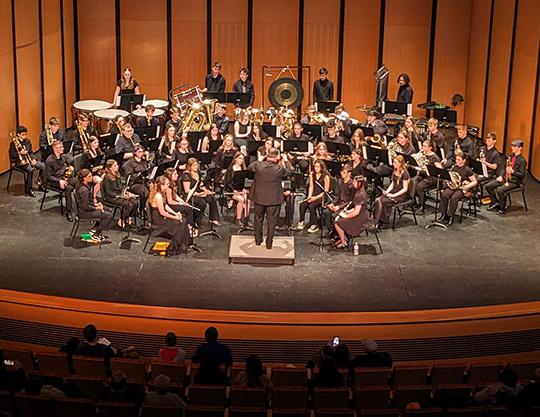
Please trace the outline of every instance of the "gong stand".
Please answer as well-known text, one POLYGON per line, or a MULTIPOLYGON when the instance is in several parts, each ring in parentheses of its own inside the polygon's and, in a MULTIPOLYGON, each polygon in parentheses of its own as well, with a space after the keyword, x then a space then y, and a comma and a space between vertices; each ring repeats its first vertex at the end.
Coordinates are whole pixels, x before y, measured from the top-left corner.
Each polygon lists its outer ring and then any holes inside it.
POLYGON ((302 80, 303 71, 307 71, 309 88, 308 89, 308 99, 311 103, 311 66, 262 66, 262 107, 266 108, 265 102, 266 94, 269 94, 269 100, 271 91, 279 96, 274 95, 270 101, 272 106, 278 107, 283 106, 287 108, 301 108, 304 90, 301 83, 297 78, 302 80), (266 77, 274 77, 267 93, 266 85, 266 77), (300 97, 297 103, 294 103, 298 100, 291 101, 290 97, 300 97), (275 77, 273 76, 278 69, 279 71, 275 77), (284 80, 280 84, 279 80, 284 80), (294 75, 296 70, 297 76, 294 75), (275 86, 277 82, 279 85, 275 86))

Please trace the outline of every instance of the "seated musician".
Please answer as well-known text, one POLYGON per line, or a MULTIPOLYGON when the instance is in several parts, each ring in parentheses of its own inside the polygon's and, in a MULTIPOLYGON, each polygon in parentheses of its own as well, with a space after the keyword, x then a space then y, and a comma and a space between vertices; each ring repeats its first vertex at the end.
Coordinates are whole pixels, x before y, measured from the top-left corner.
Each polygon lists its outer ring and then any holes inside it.
POLYGON ((327 198, 326 194, 329 192, 331 182, 330 175, 323 160, 317 160, 313 162, 311 171, 309 178, 308 194, 306 199, 300 203, 299 210, 300 210, 299 219, 296 229, 300 231, 304 229, 304 227, 308 227, 308 233, 316 233, 319 229, 319 221, 320 221, 317 210, 321 207, 327 198), (304 225, 305 215, 307 210, 309 210, 310 216, 307 226, 304 225))
POLYGON ((151 104, 147 104, 145 107, 145 113, 146 113, 145 117, 139 117, 136 122, 136 126, 141 127, 146 127, 155 126, 159 125, 159 120, 158 118, 154 116, 155 108, 155 106, 151 104))
POLYGON ((232 162, 226 170, 224 181, 225 190, 230 193, 232 193, 231 199, 229 203, 229 208, 236 202, 236 225, 242 227, 249 225, 249 220, 250 202, 248 198, 248 190, 236 187, 233 180, 234 178, 234 173, 238 171, 246 171, 245 157, 241 152, 237 152, 234 156, 232 162))
POLYGON ((87 169, 91 171, 93 176, 93 184, 94 182, 93 195, 94 201, 97 202, 97 196, 99 192, 102 180, 102 176, 99 171, 104 167, 99 165, 101 163, 101 159, 97 160, 95 159, 103 156, 103 152, 100 147, 99 139, 95 136, 90 136, 89 144, 88 149, 84 152, 81 157, 80 164, 81 169, 87 169))
POLYGON ((491 210, 498 210, 496 214, 503 215, 506 213, 506 200, 508 191, 516 188, 522 186, 525 179, 527 163, 522 154, 523 144, 522 140, 516 139, 511 142, 512 153, 506 162, 504 171, 501 170, 501 174, 496 179, 491 181, 485 185, 485 189, 488 193, 491 199, 492 203, 489 208, 491 210))
POLYGON ((179 178, 178 171, 172 167, 166 169, 164 174, 168 179, 170 184, 168 190, 166 190, 166 201, 170 208, 177 212, 181 213, 183 217, 186 221, 190 230, 192 236, 195 237, 198 235, 198 230, 195 226, 194 219, 194 210, 178 195, 179 178))
POLYGON ((424 135, 424 139, 430 139, 434 146, 434 151, 438 152, 437 149, 442 149, 444 152, 444 158, 448 155, 450 148, 446 143, 445 137, 442 131, 438 130, 438 120, 434 118, 430 118, 427 123, 427 131, 424 135))
POLYGON ((414 147, 416 151, 422 151, 422 143, 423 145, 421 134, 416 124, 416 119, 412 116, 407 116, 404 122, 403 128, 409 132, 411 143, 414 147))
POLYGON ((328 121, 326 125, 327 133, 323 136, 322 141, 323 142, 332 142, 344 144, 345 143, 345 139, 341 136, 339 134, 334 121, 330 120, 331 121, 328 121))
MULTIPOLYGON (((287 230, 290 230, 292 226, 294 217, 295 201, 296 195, 294 191, 292 181, 290 188, 283 188, 284 199, 285 207, 285 226, 287 230)), ((290 174, 293 170, 293 166, 291 161, 285 153, 280 153, 278 158, 278 164, 284 167, 290 174)))
POLYGON ((189 158, 187 162, 185 170, 181 177, 182 188, 181 190, 183 199, 188 203, 200 209, 194 213, 196 226, 200 228, 203 215, 207 206, 209 206, 209 218, 210 222, 216 225, 219 225, 219 211, 214 192, 205 186, 202 180, 200 172, 200 165, 197 159, 193 158, 189 158))
POLYGON ((394 168, 391 179, 391 182, 387 189, 382 191, 382 195, 375 200, 374 217, 376 228, 380 229, 383 225, 388 224, 393 205, 408 200, 409 197, 408 193, 410 178, 404 158, 401 154, 392 159, 394 168))
POLYGON ((458 125, 456 128, 457 136, 453 146, 447 146, 447 153, 441 163, 444 168, 448 168, 455 164, 455 153, 459 151, 465 154, 467 159, 474 158, 476 157, 476 151, 474 141, 468 136, 467 125, 458 125))
POLYGON ((480 148, 479 159, 482 164, 486 166, 487 174, 486 178, 483 175, 478 178, 479 182, 482 183, 495 179, 500 168, 502 166, 501 161, 501 156, 495 146, 496 138, 496 134, 493 132, 488 132, 484 141, 485 145, 480 148))
POLYGON ((351 151, 355 149, 359 149, 363 146, 367 144, 366 140, 365 139, 364 133, 361 128, 356 128, 352 134, 350 139, 350 143, 351 151))
POLYGON ((336 118, 336 127, 341 136, 345 138, 350 138, 351 134, 352 134, 351 130, 351 126, 352 122, 349 114, 345 109, 344 105, 341 103, 336 106, 334 111, 336 118))
POLYGON ((201 150, 201 152, 207 153, 210 149, 210 143, 211 141, 222 140, 222 134, 220 133, 218 125, 216 123, 212 123, 208 132, 204 137, 202 141, 201 150))
POLYGON ((46 160, 45 163, 45 177, 47 186, 51 186, 61 190, 65 190, 67 194, 66 199, 66 210, 67 208, 66 218, 70 221, 72 220, 71 207, 71 201, 70 194, 77 181, 73 176, 73 168, 70 164, 69 159, 64 153, 64 146, 62 141, 55 140, 52 145, 52 152, 46 160))
POLYGON ((338 189, 335 200, 327 205, 323 212, 323 222, 326 226, 329 234, 332 234, 334 230, 332 219, 332 214, 338 212, 346 207, 353 199, 355 193, 355 189, 353 185, 352 175, 352 169, 350 165, 343 165, 340 171, 340 179, 338 182, 338 189))
POLYGON ((107 230, 110 226, 113 220, 112 212, 106 210, 102 203, 95 203, 92 194, 91 185, 93 181, 93 176, 91 171, 87 169, 81 169, 78 174, 78 182, 75 189, 75 199, 77 203, 77 210, 79 218, 84 219, 95 219, 98 221, 95 226, 95 228, 89 232, 93 240, 99 241, 103 241, 107 238, 102 233, 103 230, 107 230))
POLYGON ((122 95, 141 94, 138 82, 133 78, 130 68, 125 68, 123 72, 122 77, 117 83, 112 103, 115 107, 117 104, 117 98, 122 95))
POLYGON ((269 136, 263 130, 261 124, 258 122, 254 122, 249 136, 247 141, 264 141, 269 136))
POLYGON ((104 202, 112 206, 121 207, 121 211, 119 223, 118 223, 120 227, 124 227, 126 223, 131 224, 134 217, 135 217, 139 203, 137 195, 127 190, 124 191, 124 187, 120 173, 118 162, 113 159, 108 159, 105 164, 105 174, 101 186, 101 194, 104 202))
POLYGON ((363 157, 362 149, 357 148, 352 151, 351 156, 351 177, 353 178, 357 176, 363 176, 369 179, 373 174, 368 168, 368 163, 363 157))
POLYGON ((309 136, 303 133, 303 127, 301 123, 299 122, 295 122, 293 126, 293 130, 291 134, 288 138, 288 140, 307 141, 309 141, 309 136))
POLYGON ((165 125, 165 130, 169 126, 174 126, 178 135, 182 134, 181 130, 182 122, 180 116, 180 110, 175 106, 174 106, 170 108, 169 113, 169 121, 168 119, 165 125))
POLYGON ((170 125, 165 128, 164 134, 161 139, 160 143, 158 147, 157 154, 158 163, 161 164, 174 160, 173 156, 176 145, 177 138, 176 133, 176 129, 174 126, 170 125))
POLYGON ((253 82, 249 78, 249 73, 248 69, 244 67, 240 69, 239 74, 239 79, 233 84, 232 91, 238 93, 247 93, 251 96, 248 104, 244 104, 239 107, 248 107, 252 105, 254 100, 254 87, 253 82))
POLYGON ((250 114, 246 109, 241 110, 239 118, 235 121, 234 126, 234 134, 236 146, 240 148, 247 145, 247 141, 251 131, 251 127, 250 114))
MULTIPOLYGON (((288 156, 293 166, 298 166, 301 172, 307 172, 309 165, 310 154, 313 153, 313 143, 309 142, 308 147, 308 152, 298 155, 299 154, 293 155, 289 154, 288 156)), ((293 126, 293 130, 291 134, 286 140, 309 141, 309 137, 303 133, 303 125, 299 122, 295 122, 293 126)))
POLYGON ((308 105, 306 109, 301 118, 300 122, 303 124, 315 124, 314 122, 314 118, 316 113, 316 109, 314 105, 308 105))
POLYGON ((323 142, 319 142, 315 147, 315 152, 312 158, 313 161, 320 160, 327 161, 332 159, 331 155, 328 153, 328 149, 326 144, 323 142))
MULTIPOLYGON (((401 153, 408 155, 412 155, 414 152, 414 148, 411 143, 409 134, 407 130, 401 129, 398 134, 396 138, 391 141, 387 146, 388 149, 394 148, 394 151, 389 151, 393 155, 401 153)), ((381 164, 375 168, 376 175, 375 180, 375 184, 380 187, 383 185, 384 177, 390 177, 394 169, 388 165, 384 164, 381 164)))
POLYGON ((81 136, 80 129, 84 134, 87 141, 91 136, 98 136, 97 130, 92 126, 90 124, 90 120, 88 116, 84 113, 80 113, 78 117, 77 123, 81 126, 74 130, 73 138, 74 142, 73 147, 75 153, 78 153, 84 150, 84 146, 81 140, 81 136))
POLYGON ((437 179, 430 176, 427 170, 427 165, 432 165, 440 161, 440 159, 433 149, 433 143, 427 138, 423 143, 421 154, 417 156, 419 157, 423 156, 427 163, 423 169, 412 179, 414 192, 416 199, 416 209, 424 206, 425 190, 437 184, 437 179))
POLYGON ((145 150, 143 146, 137 143, 133 153, 133 157, 126 161, 123 166, 124 177, 130 177, 130 185, 129 190, 140 197, 140 208, 144 207, 148 198, 149 190, 146 184, 146 180, 142 175, 151 167, 145 156, 145 150))
POLYGON ((227 105, 223 103, 219 103, 216 108, 216 112, 213 117, 213 122, 218 125, 219 132, 223 135, 229 133, 229 125, 230 121, 226 114, 227 110, 227 105))
POLYGON ((126 122, 125 117, 121 115, 116 115, 113 120, 113 125, 110 130, 109 133, 114 136, 116 135, 120 135, 122 131, 122 128, 126 122))
POLYGON ((176 141, 176 146, 173 152, 172 156, 172 160, 179 161, 178 169, 182 170, 185 169, 186 164, 189 157, 189 155, 193 153, 189 141, 186 136, 182 136, 179 140, 176 141))
POLYGON ((373 128, 373 133, 384 137, 388 134, 389 130, 386 124, 382 120, 378 118, 379 114, 376 110, 370 110, 367 114, 366 119, 365 126, 373 128))
POLYGON ((181 213, 175 211, 167 204, 166 197, 166 193, 170 186, 170 182, 168 178, 164 176, 159 176, 153 184, 149 197, 149 203, 151 207, 151 212, 152 224, 158 227, 158 235, 162 235, 171 237, 170 243, 167 249, 167 254, 171 256, 180 253, 184 253, 188 250, 191 240, 189 233, 187 222, 183 218, 181 213))
POLYGON ((478 183, 475 175, 471 168, 467 166, 467 156, 462 152, 458 150, 455 154, 455 160, 456 164, 451 167, 450 172, 457 173, 457 179, 450 184, 448 184, 442 193, 439 208, 440 215, 438 220, 446 222, 446 226, 451 226, 454 221, 454 216, 457 210, 458 202, 464 198, 470 196, 472 192, 476 187, 478 183))
MULTIPOLYGON (((37 160, 32 150, 32 144, 27 135, 28 129, 24 126, 18 126, 15 133, 22 149, 18 152, 13 141, 10 143, 9 154, 11 164, 26 171, 24 187, 25 194, 31 197, 35 197, 35 194, 32 188, 34 180, 34 174, 37 170, 38 177, 36 178, 39 183, 44 181, 45 164, 42 162, 37 160)), ((43 186, 40 184, 40 189, 43 190, 43 186)))
POLYGON ((264 143, 257 150, 257 160, 262 161, 266 156, 269 150, 273 147, 274 147, 274 142, 273 138, 269 137, 264 141, 264 143))
POLYGON ((56 117, 51 117, 48 122, 45 130, 40 133, 39 140, 39 144, 41 151, 45 150, 48 146, 52 146, 52 141, 57 140, 62 142, 66 141, 66 136, 64 130, 60 129, 60 120, 56 117))
POLYGON ((125 123, 122 127, 122 134, 117 140, 115 146, 115 153, 119 153, 124 152, 124 158, 125 160, 129 159, 133 157, 136 145, 141 142, 140 137, 135 133, 133 128, 130 123, 125 123))
POLYGON ((234 137, 230 134, 225 134, 222 145, 217 149, 216 153, 213 158, 213 161, 216 168, 216 175, 221 176, 225 171, 227 167, 224 166, 225 162, 225 157, 234 157, 234 156, 238 150, 234 143, 234 137))
POLYGON ((353 207, 345 210, 341 211, 334 225, 336 232, 339 236, 339 240, 334 247, 339 248, 346 248, 348 243, 347 240, 347 236, 358 236, 370 227, 370 217, 367 205, 367 195, 364 188, 365 182, 365 178, 356 176, 353 180, 354 197, 352 199, 353 207))

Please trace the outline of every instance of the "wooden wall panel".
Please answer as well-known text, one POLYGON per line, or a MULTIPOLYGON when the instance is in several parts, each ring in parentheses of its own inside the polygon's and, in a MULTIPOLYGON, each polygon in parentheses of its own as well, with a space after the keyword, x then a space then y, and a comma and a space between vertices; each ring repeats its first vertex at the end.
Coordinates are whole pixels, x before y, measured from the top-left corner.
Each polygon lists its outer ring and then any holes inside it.
POLYGON ((298 0, 275 0, 270 2, 265 0, 254 0, 253 11, 253 66, 252 70, 256 91, 255 105, 259 107, 262 103, 262 94, 265 93, 265 106, 269 107, 267 95, 268 87, 275 78, 277 73, 265 79, 265 92, 262 91, 262 69, 263 65, 276 66, 298 65, 298 15, 299 5, 298 0))
POLYGON ((489 38, 489 26, 490 20, 491 0, 472 0, 471 7, 469 46, 467 69, 466 90, 464 106, 465 114, 464 118, 466 123, 477 126, 481 128, 483 120, 483 111, 485 92, 485 81, 487 73, 487 54, 489 38))
POLYGON ((375 104, 375 82, 372 74, 377 70, 379 36, 380 0, 347 0, 345 4, 344 40, 342 76, 342 101, 352 117, 358 118, 363 121, 366 115, 355 108, 359 105, 366 104, 371 105, 375 104))
POLYGON ((520 0, 519 4, 513 61, 510 101, 508 113, 508 141, 506 151, 510 151, 510 140, 520 137, 525 143, 523 151, 525 156, 529 156, 529 147, 531 138, 534 98, 534 82, 537 71, 537 58, 540 35, 540 27, 537 20, 540 15, 540 2, 533 0, 520 0))
POLYGON ((15 93, 14 80, 13 53, 12 22, 12 17, 11 0, 0 0, 0 31, 0 38, 3 40, 0 44, 0 91, 3 91, 0 95, 0 107, 2 110, 2 117, 0 117, 0 173, 8 170, 10 165, 8 152, 10 141, 9 136, 9 132, 15 129, 16 125, 15 93))
POLYGON ((514 13, 515 0, 495 0, 494 6, 493 25, 491 37, 491 53, 489 73, 489 82, 487 90, 485 132, 493 131, 497 133, 499 140, 497 140, 497 148, 501 151, 503 146, 504 140, 503 136, 505 123, 509 73, 514 13))
MULTIPOLYGON (((535 131, 533 132, 533 136, 532 140, 533 144, 531 152, 531 157, 528 161, 528 166, 533 177, 540 181, 540 87, 537 92, 536 101, 536 116, 535 114, 536 122, 535 131)), ((540 69, 537 69, 537 77, 540 77, 540 69)), ((525 157, 527 160, 529 155, 525 154, 525 157)))
POLYGON ((19 99, 19 121, 29 129, 29 138, 31 138, 34 148, 37 146, 39 133, 42 129, 43 122, 41 113, 42 103, 41 98, 42 88, 39 70, 41 65, 40 63, 39 26, 39 5, 38 0, 19 0, 15 2, 15 18, 16 36, 18 95, 19 99))
POLYGON ((238 74, 240 68, 247 67, 247 44, 248 36, 247 32, 248 22, 248 4, 247 0, 230 0, 226 1, 218 0, 212 0, 212 57, 211 62, 219 61, 222 65, 222 73, 226 80, 227 84, 226 91, 231 91, 233 83, 239 78, 238 74))
MULTIPOLYGON (((74 36, 74 28, 73 1, 61 0, 61 5, 63 13, 64 47, 64 60, 65 94, 65 104, 66 106, 65 113, 69 121, 70 120, 71 114, 71 106, 76 100, 76 94, 75 87, 76 83, 75 76, 75 59, 74 36)), ((108 99, 111 100, 112 96, 108 99)))
MULTIPOLYGON (((432 92, 432 100, 449 105, 451 104, 451 97, 457 93, 465 96, 466 88, 468 53, 469 44, 471 1, 467 0, 438 0, 437 17, 433 67, 432 92)), ((462 122, 464 113, 463 106, 458 106, 458 120, 462 122)))
POLYGON ((172 77, 172 88, 188 82, 191 86, 198 85, 204 88, 204 78, 207 72, 207 34, 206 19, 207 13, 205 1, 197 0, 172 0, 172 68, 173 72, 172 77))
POLYGON ((398 75, 403 72, 409 74, 414 92, 414 102, 415 114, 423 114, 423 111, 416 108, 416 104, 425 101, 427 97, 427 87, 432 3, 431 0, 387 0, 386 7, 383 62, 390 71, 388 94, 389 100, 395 100, 398 88, 397 79, 398 75))
MULTIPOLYGON (((306 98, 311 97, 310 103, 313 101, 312 92, 313 81, 319 78, 318 71, 320 67, 326 67, 329 72, 329 78, 334 81, 334 100, 337 100, 337 94, 338 88, 337 81, 339 41, 340 0, 304 0, 304 9, 303 46, 303 65, 311 66, 311 85, 308 81, 307 76, 304 77, 303 82, 304 90, 306 98)), ((308 100, 304 100, 304 104, 308 104, 308 100)))
POLYGON ((166 10, 166 0, 155 0, 150 3, 146 0, 121 0, 120 14, 121 18, 120 28, 121 36, 121 55, 122 68, 130 67, 135 78, 140 84, 141 93, 146 94, 147 99, 166 99, 168 94, 167 85, 167 33, 166 10))
POLYGON ((52 116, 58 117, 65 126, 63 89, 61 28, 60 13, 60 1, 56 0, 42 0, 42 14, 43 24, 42 28, 43 46, 44 95, 45 117, 47 119, 52 116))
POLYGON ((111 0, 78 0, 78 30, 79 74, 80 100, 93 99, 112 101, 116 84, 116 40, 115 17, 115 2, 111 0))

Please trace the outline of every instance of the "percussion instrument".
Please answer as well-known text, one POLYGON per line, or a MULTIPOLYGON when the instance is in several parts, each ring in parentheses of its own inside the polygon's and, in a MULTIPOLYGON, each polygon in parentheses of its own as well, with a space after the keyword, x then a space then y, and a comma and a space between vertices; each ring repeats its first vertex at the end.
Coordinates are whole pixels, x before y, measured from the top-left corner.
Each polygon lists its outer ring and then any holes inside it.
POLYGON ((278 107, 296 108, 301 104, 304 93, 302 85, 294 78, 280 78, 271 83, 268 93, 269 99, 273 106, 278 107))
MULTIPOLYGON (((146 105, 150 105, 150 104, 154 106, 156 110, 159 109, 166 111, 169 105, 169 102, 164 100, 158 99, 152 99, 150 100, 146 100, 143 104, 143 109, 146 105)), ((157 116, 157 112, 153 115, 157 116)))
POLYGON ((118 115, 125 117, 129 116, 129 112, 119 109, 104 109, 102 110, 98 110, 93 113, 96 120, 96 127, 99 134, 105 134, 109 132, 113 124, 113 119, 118 115))
MULTIPOLYGON (((141 109, 137 109, 132 112, 133 117, 132 122, 135 126, 137 118, 143 117, 142 118, 146 117, 146 112, 144 108, 139 108, 141 109)), ((154 117, 158 117, 161 126, 163 126, 165 121, 165 110, 161 108, 156 108, 154 112, 154 117)))
POLYGON ((175 91, 171 96, 173 101, 175 101, 175 105, 179 108, 181 112, 185 112, 191 103, 200 102, 202 101, 202 94, 199 86, 195 86, 186 90, 180 91, 175 91))
POLYGON ((72 106, 72 117, 75 121, 80 113, 85 113, 91 117, 96 111, 110 109, 112 106, 112 104, 105 101, 99 100, 84 100, 76 102, 72 106))

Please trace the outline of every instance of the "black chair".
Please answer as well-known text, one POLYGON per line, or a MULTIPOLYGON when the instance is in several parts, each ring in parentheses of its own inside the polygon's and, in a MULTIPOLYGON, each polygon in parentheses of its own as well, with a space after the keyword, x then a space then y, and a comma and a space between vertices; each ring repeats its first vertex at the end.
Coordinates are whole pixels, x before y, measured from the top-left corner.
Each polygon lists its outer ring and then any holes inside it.
POLYGON ((472 216, 476 218, 478 212, 478 208, 480 205, 480 193, 478 188, 473 190, 472 194, 468 197, 466 196, 461 200, 460 211, 459 223, 462 223, 464 212, 466 212, 468 216, 472 216), (465 208, 465 204, 467 204, 467 208, 465 208))
POLYGON ((13 163, 11 163, 10 166, 8 180, 6 189, 9 193, 10 182, 12 177, 13 172, 18 172, 22 174, 24 178, 23 179, 26 184, 27 178, 27 171, 23 168, 20 167, 13 163))
MULTIPOLYGON (((378 253, 375 247, 375 254, 383 254, 383 250, 379 239, 378 232, 377 232, 374 227, 373 231, 365 230, 365 237, 369 237, 370 233, 374 235, 377 243, 377 246, 379 247, 379 251, 378 253)), ((362 237, 364 235, 364 231, 362 234, 353 236, 348 236, 348 246, 351 251, 352 251, 355 243, 355 240, 362 237)))
POLYGON ((64 215, 64 204, 63 202, 66 197, 66 190, 63 190, 59 188, 51 186, 50 184, 44 184, 43 187, 43 196, 41 200, 40 207, 40 211, 43 211, 43 206, 48 193, 52 192, 57 194, 52 196, 56 198, 57 196, 59 205, 60 205, 61 215, 64 215))
MULTIPOLYGON (((89 225, 96 221, 96 219, 88 219, 80 218, 78 208, 77 202, 75 197, 75 193, 70 193, 71 202, 72 206, 73 225, 70 234, 72 246, 78 231, 81 223, 89 224, 89 225)), ((98 242, 100 247, 101 247, 101 242, 98 242)))
POLYGON ((506 195, 508 199, 508 206, 511 206, 512 204, 511 198, 511 194, 516 193, 521 193, 522 197, 523 204, 525 212, 527 212, 528 208, 525 195, 526 182, 526 178, 525 178, 522 184, 518 187, 511 190, 506 193, 506 195))
POLYGON ((392 230, 394 230, 397 223, 402 216, 406 214, 412 214, 414 221, 415 225, 418 225, 416 214, 415 203, 415 199, 412 193, 412 181, 409 181, 409 185, 408 187, 407 194, 408 198, 404 201, 393 205, 392 211, 393 211, 392 218, 393 216, 392 225, 392 230), (396 217, 398 218, 396 222, 396 217))

